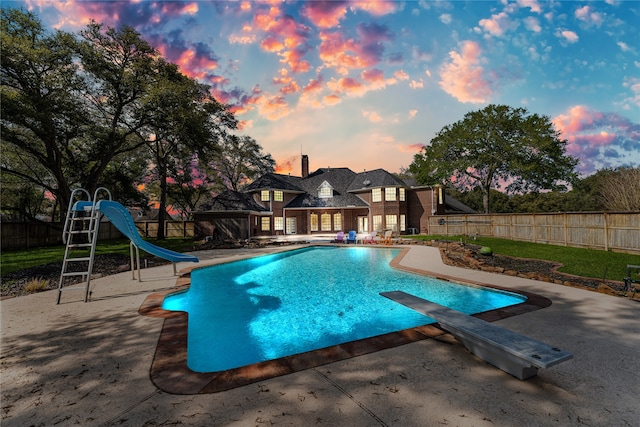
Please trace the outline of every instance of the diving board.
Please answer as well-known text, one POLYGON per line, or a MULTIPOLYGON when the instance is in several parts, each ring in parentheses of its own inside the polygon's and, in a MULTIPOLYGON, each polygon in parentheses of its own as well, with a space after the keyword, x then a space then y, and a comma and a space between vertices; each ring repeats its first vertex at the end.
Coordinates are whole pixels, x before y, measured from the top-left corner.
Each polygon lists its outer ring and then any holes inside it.
POLYGON ((489 363, 521 380, 536 376, 539 368, 548 368, 573 358, 571 353, 496 325, 401 291, 381 292, 380 295, 406 306, 437 321, 441 328, 452 334, 472 353, 489 363))

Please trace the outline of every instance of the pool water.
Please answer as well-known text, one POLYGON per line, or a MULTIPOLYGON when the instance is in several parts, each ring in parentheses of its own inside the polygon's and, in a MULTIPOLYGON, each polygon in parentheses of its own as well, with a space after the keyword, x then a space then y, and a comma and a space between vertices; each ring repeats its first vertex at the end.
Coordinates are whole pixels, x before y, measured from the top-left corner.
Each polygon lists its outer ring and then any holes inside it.
POLYGON ((312 247, 192 270, 191 285, 187 291, 169 295, 161 306, 167 310, 188 312, 187 365, 195 372, 215 372, 414 327, 435 322, 429 318, 379 295, 383 291, 401 290, 468 314, 472 314, 521 303, 526 298, 516 294, 453 283, 392 269, 388 263, 400 253, 398 248, 345 247, 312 247))

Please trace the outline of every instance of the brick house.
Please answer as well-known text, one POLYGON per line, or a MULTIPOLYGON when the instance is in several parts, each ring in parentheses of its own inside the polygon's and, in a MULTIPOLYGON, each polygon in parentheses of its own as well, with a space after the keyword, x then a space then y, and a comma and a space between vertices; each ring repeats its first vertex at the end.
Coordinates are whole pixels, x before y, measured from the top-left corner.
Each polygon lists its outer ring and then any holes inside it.
POLYGON ((442 215, 450 211, 473 211, 456 201, 445 197, 444 190, 441 186, 420 186, 405 182, 382 169, 356 173, 347 168, 321 168, 310 174, 308 156, 302 155, 302 177, 271 173, 262 176, 246 187, 243 192, 226 191, 213 198, 211 202, 193 214, 197 229, 201 234, 218 238, 246 239, 251 237, 292 235, 329 234, 354 230, 360 233, 392 229, 395 234, 428 233, 428 217, 432 215, 442 215))

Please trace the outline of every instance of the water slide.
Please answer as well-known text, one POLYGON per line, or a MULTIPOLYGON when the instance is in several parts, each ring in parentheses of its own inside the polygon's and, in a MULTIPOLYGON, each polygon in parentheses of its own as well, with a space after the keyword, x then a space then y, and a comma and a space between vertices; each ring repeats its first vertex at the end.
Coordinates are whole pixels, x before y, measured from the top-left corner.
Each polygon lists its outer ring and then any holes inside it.
POLYGON ((117 202, 109 200, 100 200, 96 206, 96 210, 104 214, 119 231, 130 240, 135 247, 153 255, 175 263, 180 262, 199 262, 198 258, 192 255, 184 254, 160 247, 145 241, 140 235, 131 216, 124 206, 117 202))

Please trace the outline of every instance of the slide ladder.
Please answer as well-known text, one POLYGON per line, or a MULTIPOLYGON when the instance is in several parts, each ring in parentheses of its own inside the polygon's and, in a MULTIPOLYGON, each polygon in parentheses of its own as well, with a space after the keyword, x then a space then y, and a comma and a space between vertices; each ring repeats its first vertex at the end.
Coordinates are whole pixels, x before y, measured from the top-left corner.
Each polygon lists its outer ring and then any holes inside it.
POLYGON ((84 301, 87 302, 90 294, 90 285, 100 222, 102 214, 96 208, 99 196, 104 192, 109 201, 112 196, 107 188, 101 187, 95 191, 93 199, 87 190, 80 188, 73 190, 67 212, 63 233, 63 241, 66 245, 57 294, 57 305, 61 299, 62 290, 81 289, 84 286, 65 286, 65 278, 83 276, 85 294, 84 301))

